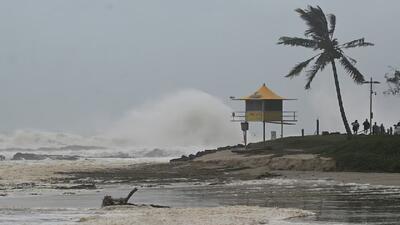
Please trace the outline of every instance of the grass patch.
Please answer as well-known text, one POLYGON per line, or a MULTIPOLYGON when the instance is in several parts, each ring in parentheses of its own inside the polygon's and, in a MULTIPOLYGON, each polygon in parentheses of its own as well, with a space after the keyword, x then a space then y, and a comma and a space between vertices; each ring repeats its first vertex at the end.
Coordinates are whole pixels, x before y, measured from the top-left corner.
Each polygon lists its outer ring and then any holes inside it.
POLYGON ((328 135, 324 136, 289 137, 265 142, 253 143, 249 146, 253 151, 276 152, 280 152, 286 154, 297 154, 290 149, 302 149, 303 153, 318 154, 322 156, 331 157, 335 159, 337 163, 337 169, 341 171, 380 172, 400 172, 400 136, 368 136, 364 135, 354 136, 351 140, 347 140, 346 135, 328 135))

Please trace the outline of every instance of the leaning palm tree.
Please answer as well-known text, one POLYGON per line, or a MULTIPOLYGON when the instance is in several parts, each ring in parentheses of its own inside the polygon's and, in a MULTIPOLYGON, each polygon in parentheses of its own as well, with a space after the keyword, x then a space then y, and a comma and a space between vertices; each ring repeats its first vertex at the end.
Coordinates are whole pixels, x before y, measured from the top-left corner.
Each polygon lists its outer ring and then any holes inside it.
POLYGON ((310 69, 306 71, 307 81, 304 89, 308 89, 311 87, 311 83, 318 72, 323 70, 327 64, 331 64, 333 73, 337 96, 339 106, 342 119, 347 133, 350 138, 351 132, 345 113, 343 105, 336 66, 335 61, 338 60, 345 70, 357 84, 362 84, 364 81, 364 77, 355 66, 356 60, 344 54, 343 49, 374 45, 371 43, 365 42, 363 38, 354 40, 343 44, 339 44, 338 40, 334 38, 334 34, 336 23, 336 18, 333 14, 325 15, 322 9, 318 6, 316 7, 308 6, 308 9, 297 9, 295 10, 306 23, 308 27, 304 34, 306 38, 292 37, 287 37, 285 36, 280 38, 278 44, 293 46, 299 46, 311 49, 315 51, 320 51, 318 54, 303 62, 297 64, 285 77, 292 78, 299 75, 312 61, 316 60, 310 69))

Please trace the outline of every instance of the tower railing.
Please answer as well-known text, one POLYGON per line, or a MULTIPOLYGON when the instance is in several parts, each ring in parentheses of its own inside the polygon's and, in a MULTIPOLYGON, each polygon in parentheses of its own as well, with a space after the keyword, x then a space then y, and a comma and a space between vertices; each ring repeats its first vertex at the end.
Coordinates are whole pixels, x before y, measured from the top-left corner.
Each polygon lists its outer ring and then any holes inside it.
MULTIPOLYGON (((279 123, 289 124, 297 122, 297 111, 282 111, 282 120, 272 121, 266 121, 266 122, 270 123, 274 123, 281 124, 279 123)), ((233 112, 232 113, 232 117, 231 121, 234 122, 242 122, 246 121, 246 112, 244 111, 235 111, 233 112)))

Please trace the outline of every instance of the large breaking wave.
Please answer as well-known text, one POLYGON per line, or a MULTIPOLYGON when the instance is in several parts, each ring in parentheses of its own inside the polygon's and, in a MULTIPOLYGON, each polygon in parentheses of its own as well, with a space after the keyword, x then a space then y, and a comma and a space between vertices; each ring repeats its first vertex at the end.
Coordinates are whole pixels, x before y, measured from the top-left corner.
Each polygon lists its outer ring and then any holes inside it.
POLYGON ((171 156, 193 152, 198 150, 225 145, 234 144, 241 140, 239 127, 230 121, 230 115, 231 109, 218 99, 204 92, 196 90, 184 90, 146 103, 127 112, 124 116, 102 131, 92 136, 83 136, 75 134, 59 132, 50 132, 34 130, 19 130, 6 134, 0 134, 0 153, 9 157, 16 152, 26 152, 31 151, 41 153, 69 154, 98 157, 120 156, 133 157, 140 157, 152 155, 171 156))

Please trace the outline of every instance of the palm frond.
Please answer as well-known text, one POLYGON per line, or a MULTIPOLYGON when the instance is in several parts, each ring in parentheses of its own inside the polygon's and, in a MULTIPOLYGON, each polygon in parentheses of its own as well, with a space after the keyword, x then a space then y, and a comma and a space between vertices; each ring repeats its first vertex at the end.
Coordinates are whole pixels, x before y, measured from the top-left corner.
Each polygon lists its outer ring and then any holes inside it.
POLYGON ((333 34, 335 30, 336 24, 336 18, 334 14, 329 14, 327 15, 328 17, 330 26, 329 27, 329 31, 328 31, 331 38, 333 37, 333 34))
POLYGON ((290 37, 284 36, 280 38, 277 44, 280 44, 294 46, 300 46, 308 48, 314 48, 318 45, 317 41, 309 39, 300 38, 296 37, 290 37))
POLYGON ((305 89, 310 89, 311 85, 311 83, 313 80, 315 76, 319 70, 320 69, 320 65, 318 64, 314 64, 311 70, 307 71, 307 82, 305 86, 305 89))
POLYGON ((310 89, 311 85, 312 82, 318 71, 322 71, 325 67, 330 61, 330 58, 328 54, 326 53, 322 53, 317 59, 311 70, 307 71, 307 82, 305 86, 305 89, 310 89))
POLYGON ((359 71, 346 57, 347 56, 342 55, 341 60, 340 58, 340 63, 341 63, 345 70, 352 78, 356 83, 361 84, 365 81, 364 77, 359 71))
MULTIPOLYGON (((344 56, 354 65, 357 63, 357 60, 353 59, 355 58, 350 57, 347 55, 344 56)), ((344 55, 343 52, 342 54, 344 55)))
POLYGON ((292 78, 299 75, 303 70, 303 69, 307 67, 308 65, 316 56, 313 57, 303 62, 301 62, 297 64, 296 65, 285 77, 290 78, 292 78))
POLYGON ((373 46, 374 44, 369 42, 365 42, 365 39, 363 38, 359 38, 361 39, 358 39, 345 43, 341 45, 344 48, 351 48, 358 47, 373 46))
POLYGON ((308 8, 303 10, 299 8, 295 10, 298 14, 299 13, 301 18, 305 21, 308 28, 305 32, 305 36, 310 36, 316 39, 321 40, 326 40, 329 36, 327 22, 325 14, 319 6, 316 7, 308 6, 308 8))
POLYGON ((327 53, 322 53, 318 59, 317 58, 316 63, 320 64, 320 71, 321 71, 325 68, 327 64, 331 62, 331 58, 329 54, 327 53))

